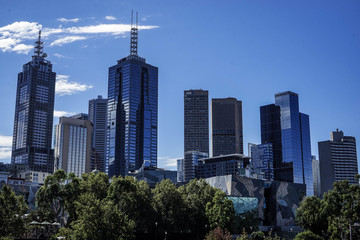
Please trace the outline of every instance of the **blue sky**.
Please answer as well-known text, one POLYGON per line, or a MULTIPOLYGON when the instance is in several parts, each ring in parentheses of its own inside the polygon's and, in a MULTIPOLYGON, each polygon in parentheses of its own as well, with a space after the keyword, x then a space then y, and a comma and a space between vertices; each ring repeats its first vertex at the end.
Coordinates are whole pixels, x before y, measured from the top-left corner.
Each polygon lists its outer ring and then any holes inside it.
POLYGON ((260 129, 259 106, 274 103, 274 93, 290 90, 299 94, 300 111, 310 115, 312 154, 318 155, 317 141, 329 140, 330 132, 338 128, 348 135, 355 136, 360 142, 360 2, 356 0, 341 1, 323 0, 314 1, 304 0, 290 1, 286 0, 188 1, 114 1, 43 1, 0 0, 0 113, 0 161, 9 162, 15 102, 17 75, 33 53, 31 47, 37 36, 37 31, 42 28, 46 52, 58 77, 55 107, 56 115, 87 112, 89 99, 95 98, 99 95, 107 96, 107 69, 129 53, 129 28, 131 8, 139 12, 139 55, 159 68, 159 90, 158 167, 175 168, 175 159, 183 156, 183 90, 200 88, 208 90, 211 98, 235 97, 243 102, 244 147, 247 154, 247 143, 260 143, 260 129))

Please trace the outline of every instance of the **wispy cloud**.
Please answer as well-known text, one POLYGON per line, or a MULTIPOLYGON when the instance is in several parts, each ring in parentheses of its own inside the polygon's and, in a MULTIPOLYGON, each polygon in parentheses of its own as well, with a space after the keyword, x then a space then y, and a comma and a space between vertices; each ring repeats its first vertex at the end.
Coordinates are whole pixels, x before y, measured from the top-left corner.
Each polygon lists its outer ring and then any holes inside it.
POLYGON ((66 117, 75 115, 75 114, 74 112, 60 111, 54 110, 54 117, 66 117))
POLYGON ((87 84, 82 84, 75 82, 69 81, 69 76, 67 75, 57 75, 56 86, 55 90, 56 94, 61 96, 68 95, 72 95, 77 93, 86 91, 87 90, 92 88, 94 86, 87 84))
MULTIPOLYGON (((105 24, 89 25, 77 27, 69 27, 65 28, 61 26, 54 28, 44 27, 40 24, 36 22, 18 21, 2 27, 0 27, 0 50, 3 52, 14 52, 24 54, 28 54, 33 47, 33 43, 29 44, 28 40, 35 40, 38 36, 39 29, 42 29, 42 35, 43 39, 49 39, 52 41, 50 46, 62 46, 76 41, 88 39, 90 34, 91 37, 96 35, 105 36, 122 36, 129 32, 131 26, 128 24, 105 24)), ((141 30, 145 30, 157 28, 159 26, 144 25, 137 27, 141 30)), ((70 22, 78 22, 77 18, 73 19, 60 19, 70 22)))
POLYGON ((11 154, 12 148, 11 150, 12 142, 12 136, 10 136, 0 135, 0 159, 9 159, 11 158, 11 154))
POLYGON ((116 20, 116 17, 112 16, 106 16, 105 19, 108 20, 112 21, 116 20))
POLYGON ((158 166, 162 168, 166 168, 176 170, 177 166, 177 160, 182 158, 183 157, 174 158, 166 156, 162 156, 164 157, 158 157, 158 166))
POLYGON ((53 55, 58 58, 65 58, 65 56, 61 54, 55 53, 53 55))
POLYGON ((85 40, 86 38, 87 37, 79 36, 68 36, 66 37, 60 38, 54 41, 49 45, 52 46, 63 46, 61 45, 65 44, 81 40, 85 40))
POLYGON ((69 22, 77 22, 81 19, 77 18, 71 19, 61 18, 56 19, 61 22, 66 22, 64 23, 69 22))

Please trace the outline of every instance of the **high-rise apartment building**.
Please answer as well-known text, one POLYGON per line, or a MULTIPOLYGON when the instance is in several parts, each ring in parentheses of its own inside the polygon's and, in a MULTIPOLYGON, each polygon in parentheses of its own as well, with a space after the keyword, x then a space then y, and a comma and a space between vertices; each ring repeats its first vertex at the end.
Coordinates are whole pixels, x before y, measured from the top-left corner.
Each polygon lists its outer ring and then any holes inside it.
POLYGON ((197 177, 196 170, 197 166, 199 162, 199 159, 206 158, 208 157, 208 154, 197 151, 187 151, 189 152, 185 152, 184 156, 183 165, 183 174, 182 172, 183 178, 183 182, 188 182, 193 179, 197 177))
POLYGON ((103 99, 100 95, 97 99, 93 99, 89 101, 89 120, 92 122, 93 126, 92 145, 94 152, 93 156, 95 164, 94 164, 96 169, 104 173, 105 169, 106 143, 107 121, 107 107, 108 107, 107 103, 107 99, 103 99))
POLYGON ((254 172, 259 174, 263 174, 266 179, 270 180, 274 180, 273 153, 273 148, 271 143, 263 144, 255 144, 249 143, 248 146, 248 154, 251 159, 252 165, 254 172))
POLYGON ((275 104, 272 104, 260 107, 261 127, 261 136, 262 144, 272 143, 274 156, 274 179, 277 180, 306 184, 306 193, 308 197, 314 194, 313 187, 312 165, 310 135, 309 116, 299 112, 298 94, 289 91, 281 93, 275 95, 275 104))
POLYGON ((117 64, 109 68, 108 89, 108 118, 107 141, 107 148, 105 170, 110 176, 119 175, 126 175, 130 171, 138 170, 142 165, 144 161, 150 162, 150 166, 157 167, 157 136, 158 96, 158 68, 149 64, 142 58, 137 55, 137 49, 138 31, 137 25, 131 27, 131 44, 130 55, 117 61, 117 64))
POLYGON ((204 90, 185 90, 184 93, 184 153, 192 151, 196 151, 204 153, 209 154, 209 119, 208 96, 208 91, 204 90))
POLYGON ((76 115, 72 117, 59 117, 59 124, 55 125, 54 144, 55 162, 54 166, 55 170, 59 169, 63 169, 67 173, 74 172, 77 176, 81 177, 82 174, 90 172, 90 167, 92 151, 91 143, 93 127, 90 121, 81 119, 87 115, 76 115))
POLYGON ((212 149, 212 155, 216 156, 232 154, 236 153, 243 154, 243 135, 242 112, 242 102, 237 100, 236 98, 223 98, 221 99, 212 99, 211 109, 211 113, 212 149))
POLYGON ((43 51, 43 43, 41 40, 41 32, 40 30, 38 41, 36 42, 35 51, 31 61, 24 65, 22 71, 18 75, 14 125, 12 151, 12 155, 11 160, 12 164, 23 164, 28 165, 30 170, 53 173, 53 150, 51 149, 52 141, 53 118, 55 90, 56 73, 52 71, 52 66, 51 62, 44 59, 48 56, 43 51))
POLYGON ((344 136, 343 132, 338 130, 331 132, 330 136, 330 140, 324 141, 318 143, 319 153, 320 170, 320 174, 321 192, 322 194, 333 188, 333 183, 339 181, 347 179, 350 184, 358 184, 354 175, 358 174, 357 156, 356 147, 356 142, 355 137, 349 136, 344 136))

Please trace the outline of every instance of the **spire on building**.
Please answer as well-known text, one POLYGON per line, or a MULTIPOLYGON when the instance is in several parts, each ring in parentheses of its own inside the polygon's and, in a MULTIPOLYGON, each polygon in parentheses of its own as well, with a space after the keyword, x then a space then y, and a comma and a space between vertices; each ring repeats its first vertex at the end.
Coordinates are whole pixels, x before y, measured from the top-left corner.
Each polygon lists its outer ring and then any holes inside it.
POLYGON ((136 23, 133 24, 133 10, 131 13, 131 32, 130 41, 131 39, 130 54, 132 56, 137 56, 138 44, 138 12, 136 12, 136 23))
POLYGON ((36 45, 34 51, 34 57, 43 58, 47 57, 47 54, 45 53, 43 53, 43 43, 45 43, 41 41, 41 30, 39 30, 38 42, 37 40, 35 43, 36 45))

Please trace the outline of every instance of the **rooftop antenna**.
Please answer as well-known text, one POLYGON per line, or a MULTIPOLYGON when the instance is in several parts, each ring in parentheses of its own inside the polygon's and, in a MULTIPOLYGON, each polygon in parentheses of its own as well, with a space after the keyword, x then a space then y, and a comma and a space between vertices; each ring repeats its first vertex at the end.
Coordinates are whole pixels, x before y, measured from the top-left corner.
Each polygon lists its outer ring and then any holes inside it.
POLYGON ((34 52, 35 56, 39 57, 43 57, 44 56, 43 51, 43 42, 41 40, 41 30, 39 30, 39 34, 38 41, 35 42, 36 45, 35 48, 34 52))
POLYGON ((131 39, 130 54, 132 56, 137 56, 138 42, 138 12, 136 12, 136 22, 133 26, 133 11, 132 9, 131 16, 131 32, 130 41, 131 39))

